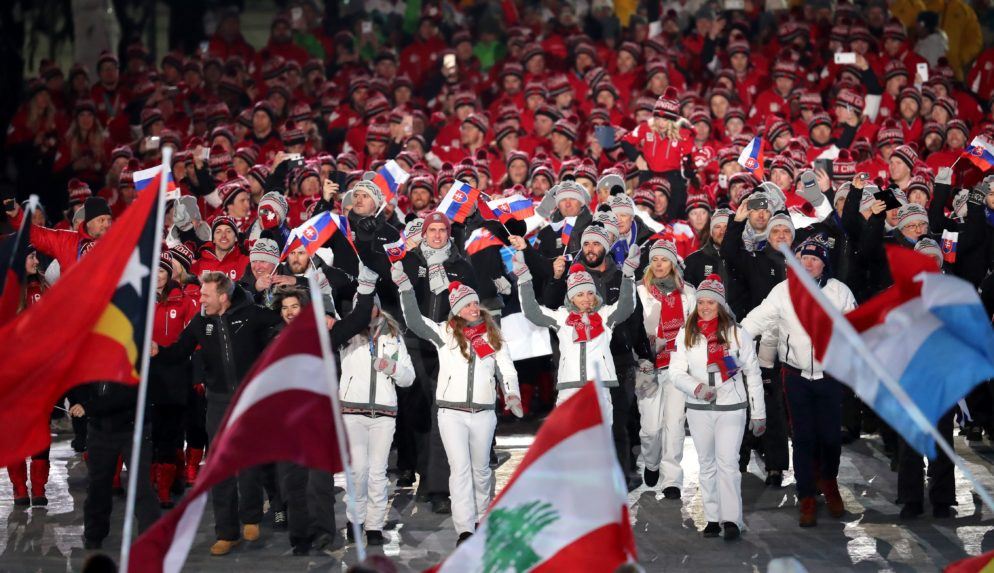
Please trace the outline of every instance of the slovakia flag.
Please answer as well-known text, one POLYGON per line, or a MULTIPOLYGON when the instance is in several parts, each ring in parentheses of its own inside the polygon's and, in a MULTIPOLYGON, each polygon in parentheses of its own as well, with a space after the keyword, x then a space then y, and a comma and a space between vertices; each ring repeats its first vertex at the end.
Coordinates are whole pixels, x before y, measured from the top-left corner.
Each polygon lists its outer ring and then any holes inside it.
POLYGON ((738 163, 752 173, 758 179, 762 181, 764 177, 764 160, 762 148, 763 144, 762 136, 756 136, 742 151, 738 159, 738 163))
POLYGON ((399 239, 396 242, 384 244, 384 250, 388 257, 390 264, 402 260, 406 255, 407 250, 406 245, 407 239, 402 232, 399 239))
POLYGON ((463 223, 470 214, 480 195, 480 191, 471 187, 465 183, 457 180, 450 188, 439 204, 436 210, 446 215, 452 222, 463 223))
POLYGON ((955 263, 957 258, 958 238, 958 232, 946 230, 943 230, 940 243, 941 249, 943 254, 943 258, 946 263, 955 263))
POLYGON ((887 252, 894 285, 843 316, 834 309, 793 256, 788 256, 788 286, 794 310, 811 339, 815 356, 832 376, 849 386, 915 449, 931 458, 935 458, 935 444, 930 435, 915 423, 902 400, 889 390, 884 375, 897 383, 933 426, 947 412, 979 383, 994 376, 994 330, 974 287, 962 279, 939 273, 934 259, 908 249, 888 245, 887 252), (872 356, 868 357, 860 347, 867 349, 872 356))
POLYGON ((494 246, 502 247, 503 243, 487 230, 481 227, 475 230, 466 241, 464 246, 465 250, 468 255, 473 255, 487 248, 494 246))
POLYGON ((305 247, 309 255, 313 256, 340 228, 331 212, 322 212, 310 218, 300 226, 292 230, 287 242, 281 254, 280 261, 284 260, 288 253, 301 246, 305 247))
POLYGON ((994 168, 994 144, 978 136, 977 136, 963 149, 962 156, 967 158, 982 171, 985 172, 994 168))
POLYGON ((531 200, 526 198, 519 194, 515 194, 510 196, 486 201, 486 210, 488 213, 484 214, 484 209, 481 208, 481 213, 485 219, 498 220, 502 223, 506 223, 511 220, 523 220, 535 214, 534 204, 531 200))
POLYGON ((385 203, 388 203, 396 199, 398 188, 408 180, 409 174, 394 160, 389 160, 376 172, 376 176, 372 179, 373 183, 380 189, 384 196, 385 203))
MULTIPOLYGON (((140 192, 150 188, 154 189, 161 185, 161 180, 160 175, 163 170, 163 165, 159 165, 144 170, 133 172, 133 179, 136 191, 140 192)), ((179 190, 173 178, 171 170, 166 171, 166 199, 174 199, 179 197, 179 190)))

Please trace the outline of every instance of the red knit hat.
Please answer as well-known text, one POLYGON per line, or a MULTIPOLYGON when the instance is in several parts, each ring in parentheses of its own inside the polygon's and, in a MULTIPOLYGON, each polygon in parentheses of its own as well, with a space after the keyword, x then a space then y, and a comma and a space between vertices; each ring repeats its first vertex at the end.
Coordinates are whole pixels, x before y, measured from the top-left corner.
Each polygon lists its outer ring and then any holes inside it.
POLYGON ((68 183, 69 205, 71 206, 81 204, 89 197, 92 196, 92 192, 88 184, 76 178, 72 178, 68 183))
POLYGON ((654 116, 676 121, 679 117, 679 103, 677 90, 671 86, 666 89, 663 95, 658 98, 654 107, 654 116))

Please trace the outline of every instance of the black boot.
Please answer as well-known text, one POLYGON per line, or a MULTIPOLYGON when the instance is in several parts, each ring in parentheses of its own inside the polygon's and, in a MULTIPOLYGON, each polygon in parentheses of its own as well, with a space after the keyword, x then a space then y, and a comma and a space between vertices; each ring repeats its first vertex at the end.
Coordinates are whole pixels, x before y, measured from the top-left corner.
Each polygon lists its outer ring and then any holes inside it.
POLYGON ((659 477, 660 473, 658 470, 653 470, 645 469, 643 473, 643 480, 645 484, 649 487, 654 487, 658 482, 659 477))
POLYGON ((674 486, 671 486, 664 489, 662 493, 666 499, 675 500, 681 499, 681 493, 680 489, 674 486))
POLYGON ((723 525, 724 533, 724 541, 730 541, 739 539, 740 535, 740 530, 736 523, 729 522, 725 522, 723 525))
POLYGON ((910 520, 915 519, 924 513, 922 502, 910 502, 905 504, 901 511, 899 516, 901 520, 910 520))
POLYGON ((721 528, 718 522, 709 522, 702 532, 704 538, 717 538, 721 532, 721 528))

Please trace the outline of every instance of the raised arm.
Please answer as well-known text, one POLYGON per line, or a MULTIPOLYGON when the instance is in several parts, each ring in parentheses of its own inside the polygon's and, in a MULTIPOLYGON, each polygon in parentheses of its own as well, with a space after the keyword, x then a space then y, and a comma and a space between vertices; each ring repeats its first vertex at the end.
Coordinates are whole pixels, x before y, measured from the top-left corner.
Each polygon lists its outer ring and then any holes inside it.
POLYGON ((434 344, 438 349, 445 345, 441 335, 441 330, 438 324, 428 320, 421 313, 409 279, 398 260, 391 267, 391 276, 399 291, 402 311, 408 328, 417 336, 434 344))
POLYGON ((611 328, 627 319, 635 309, 634 292, 635 292, 634 279, 635 272, 638 268, 640 263, 640 247, 636 244, 630 247, 628 255, 622 266, 622 273, 623 275, 619 297, 614 310, 606 317, 606 327, 611 328))
POLYGON ((514 254, 512 259, 513 271, 517 278, 519 296, 522 312, 528 320, 537 326, 551 328, 558 330, 560 326, 551 311, 539 305, 535 296, 531 273, 525 264, 523 254, 519 251, 514 254))

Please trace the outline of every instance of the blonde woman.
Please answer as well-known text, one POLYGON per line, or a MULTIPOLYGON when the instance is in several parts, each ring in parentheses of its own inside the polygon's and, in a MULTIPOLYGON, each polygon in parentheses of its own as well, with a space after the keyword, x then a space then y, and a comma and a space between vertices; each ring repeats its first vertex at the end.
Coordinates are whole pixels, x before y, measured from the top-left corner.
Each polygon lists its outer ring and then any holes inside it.
POLYGON ((716 537, 723 529, 725 541, 738 539, 742 525, 741 477, 738 462, 748 406, 751 413, 750 430, 758 437, 766 431, 766 416, 761 374, 750 334, 736 324, 725 300, 725 289, 718 275, 710 275, 696 288, 697 303, 677 335, 675 351, 671 357, 669 373, 673 384, 687 396, 687 418, 700 465, 700 485, 707 524, 702 533, 706 537, 716 537))
POLYGON ((684 281, 675 243, 662 239, 652 244, 645 273, 637 292, 643 311, 643 323, 655 356, 654 363, 640 361, 635 391, 641 419, 641 451, 644 463, 643 480, 648 487, 655 487, 662 472, 662 493, 668 499, 680 499, 683 483, 682 458, 685 433, 685 394, 676 388, 671 379, 669 369, 678 333, 696 304, 695 289, 684 281))
POLYGON ((489 466, 489 456, 496 425, 495 409, 497 398, 495 378, 499 381, 507 406, 518 417, 523 416, 517 374, 499 326, 486 310, 481 309, 477 292, 457 281, 449 284, 450 317, 444 323, 433 322, 422 315, 409 278, 398 260, 392 266, 392 277, 400 292, 401 304, 407 326, 417 336, 433 344, 438 352, 439 368, 436 398, 438 409, 438 426, 450 468, 449 483, 453 524, 459 534, 458 544, 468 539, 491 502, 493 473, 489 466))

